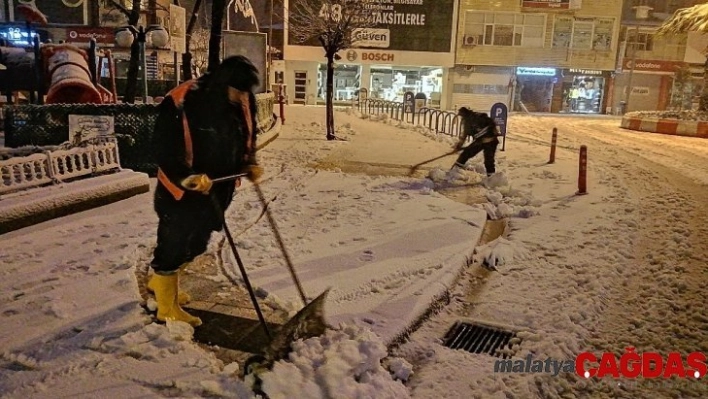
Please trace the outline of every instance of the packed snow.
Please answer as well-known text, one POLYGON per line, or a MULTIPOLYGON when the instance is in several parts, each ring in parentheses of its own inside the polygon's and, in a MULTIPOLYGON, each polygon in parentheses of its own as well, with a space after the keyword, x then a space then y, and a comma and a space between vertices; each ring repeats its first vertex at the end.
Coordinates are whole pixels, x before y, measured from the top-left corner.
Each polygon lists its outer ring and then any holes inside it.
MULTIPOLYGON (((708 140, 630 133, 617 128, 618 120, 587 120, 583 118, 511 116, 506 151, 498 153, 498 174, 486 179, 480 159, 471 160, 466 171, 450 175, 446 160, 430 168, 428 178, 376 177, 311 169, 311 162, 335 158, 354 150, 350 142, 324 142, 322 107, 287 107, 288 119, 279 138, 261 152, 268 174, 263 186, 268 198, 276 197, 272 208, 287 245, 294 253, 309 294, 345 280, 327 309, 331 321, 351 320, 318 337, 296 343, 289 361, 281 361, 264 378, 264 390, 273 398, 426 398, 557 397, 602 396, 707 397, 706 380, 652 389, 582 381, 573 374, 494 374, 494 357, 447 349, 439 341, 453 322, 462 318, 497 321, 519 330, 515 355, 566 360, 586 350, 620 352, 629 344, 641 351, 708 351, 708 319, 702 318, 706 272, 707 214, 699 196, 708 176, 708 140), (450 288, 452 301, 391 354, 385 347, 404 323, 393 329, 386 320, 409 320, 422 311, 422 301, 450 288), (440 231, 480 233, 479 216, 509 220, 505 235, 476 248, 462 241, 437 249, 424 246, 440 231), (435 190, 462 184, 474 184, 487 202, 476 206, 455 203, 435 190), (580 144, 590 144, 588 195, 576 197, 577 151, 580 144), (561 134, 556 164, 546 164, 551 127, 559 127, 561 134), (389 254, 395 240, 410 242, 408 254, 389 254), (438 287, 424 286, 428 274, 447 281, 438 287), (446 264, 447 268, 417 269, 418 262, 446 264), (315 273, 327 260, 332 267, 332 276, 315 273), (354 312, 380 315, 366 320, 348 317, 354 312), (463 270, 463 283, 453 286, 455 271, 463 270), (347 261, 361 273, 337 269, 347 261), (462 263, 468 255, 474 262, 466 269, 462 263)), ((150 259, 156 224, 148 193, 108 206, 6 234, 0 243, 0 315, 0 390, 7 398, 106 397, 254 397, 247 384, 238 379, 239 365, 223 363, 191 341, 192 328, 182 323, 155 324, 140 308, 134 269, 150 259)), ((296 309, 297 295, 285 282, 287 272, 265 220, 236 236, 255 281, 286 308, 296 309)), ((389 136, 417 134, 434 138, 414 155, 421 160, 448 151, 454 140, 380 116, 367 117, 356 112, 338 112, 338 134, 358 140, 375 133, 389 136)), ((228 214, 229 223, 244 227, 261 211, 258 199, 248 193, 237 196, 228 214)), ((355 154, 368 162, 370 154, 355 154)))

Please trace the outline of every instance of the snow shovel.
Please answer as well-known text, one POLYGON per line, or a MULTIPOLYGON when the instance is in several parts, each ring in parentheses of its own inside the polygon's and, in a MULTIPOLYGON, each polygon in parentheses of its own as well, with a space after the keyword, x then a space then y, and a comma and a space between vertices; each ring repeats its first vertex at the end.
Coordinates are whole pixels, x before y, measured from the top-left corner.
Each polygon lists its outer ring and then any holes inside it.
POLYGON ((427 160, 412 166, 409 170, 408 176, 412 176, 419 167, 426 164, 446 157, 454 154, 462 150, 462 148, 458 149, 455 149, 449 152, 445 153, 441 155, 427 160))
MULTIPOLYGON (((248 277, 246 270, 237 249, 231 233, 226 223, 225 216, 222 219, 222 226, 236 261, 250 297, 258 318, 269 340, 272 340, 272 335, 264 317, 253 288, 248 277)), ((221 207, 214 196, 210 195, 213 204, 218 215, 222 215, 222 211, 221 207)), ((235 179, 236 175, 228 177, 235 179)))
POLYGON ((284 257, 293 280, 296 286, 304 306, 308 305, 307 299, 299 279, 295 272, 293 264, 288 252, 285 247, 283 240, 280 234, 275 221, 268 207, 267 201, 263 192, 257 182, 253 182, 256 191, 260 201, 266 212, 267 217, 272 230, 275 236, 281 251, 284 257))
POLYGON ((249 174, 245 173, 238 173, 240 174, 236 174, 228 176, 212 179, 212 183, 218 183, 228 181, 232 181, 242 177, 245 177, 249 174))

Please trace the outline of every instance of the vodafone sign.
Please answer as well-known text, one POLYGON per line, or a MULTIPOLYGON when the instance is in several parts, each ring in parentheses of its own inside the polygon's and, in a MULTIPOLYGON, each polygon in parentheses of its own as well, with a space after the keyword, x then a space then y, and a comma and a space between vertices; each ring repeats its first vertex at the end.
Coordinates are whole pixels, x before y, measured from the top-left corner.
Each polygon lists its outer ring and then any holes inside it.
POLYGON ((78 27, 74 28, 66 28, 65 42, 70 43, 88 43, 91 38, 96 38, 97 43, 108 44, 113 44, 115 40, 114 29, 110 28, 95 28, 78 27))
MULTIPOLYGON (((681 67, 682 63, 678 62, 658 60, 635 60, 634 71, 645 72, 657 72, 672 73, 676 72, 677 68, 681 67)), ((632 68, 632 60, 625 58, 623 61, 623 71, 630 71, 632 68)))

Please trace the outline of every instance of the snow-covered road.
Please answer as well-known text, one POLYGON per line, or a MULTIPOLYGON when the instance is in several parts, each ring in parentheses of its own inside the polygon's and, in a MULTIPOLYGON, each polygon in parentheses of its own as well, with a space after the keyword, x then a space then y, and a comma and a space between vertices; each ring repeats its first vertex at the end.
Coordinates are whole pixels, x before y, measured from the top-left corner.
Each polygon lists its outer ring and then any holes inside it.
POLYGON ((613 352, 619 358, 629 346, 639 352, 679 353, 708 352, 708 318, 705 311, 708 270, 708 140, 635 132, 619 128, 619 119, 515 115, 510 118, 506 152, 499 154, 499 164, 517 188, 527 188, 544 202, 539 217, 526 220, 511 219, 512 241, 523 243, 534 254, 527 260, 518 258, 492 275, 471 270, 452 304, 420 330, 397 352, 420 366, 410 385, 415 398, 452 397, 471 393, 471 397, 534 397, 549 398, 572 397, 708 397, 708 381, 683 381, 660 384, 638 383, 631 389, 617 381, 583 381, 573 373, 556 376, 548 374, 493 374, 493 360, 442 348, 437 341, 455 320, 467 317, 494 321, 527 329, 519 355, 531 354, 538 358, 569 359, 586 350, 594 353, 613 352), (576 176, 579 146, 587 145, 589 157, 588 195, 584 197, 567 196, 576 176), (552 129, 558 128, 558 149, 556 166, 545 165, 552 129), (431 384, 432 375, 441 379, 431 384))

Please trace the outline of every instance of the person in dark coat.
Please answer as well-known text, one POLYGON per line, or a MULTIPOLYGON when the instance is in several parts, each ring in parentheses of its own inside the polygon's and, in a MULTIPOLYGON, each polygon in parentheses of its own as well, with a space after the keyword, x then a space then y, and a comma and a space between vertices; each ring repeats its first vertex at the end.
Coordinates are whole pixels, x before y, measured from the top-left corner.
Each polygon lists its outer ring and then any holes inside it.
POLYGON ((212 179, 243 173, 252 181, 257 181, 263 172, 256 159, 256 103, 253 91, 259 82, 257 69, 246 57, 236 56, 225 59, 214 71, 195 80, 183 83, 168 94, 159 106, 159 112, 154 129, 154 149, 158 167, 158 182, 154 196, 154 208, 159 218, 156 246, 151 264, 154 273, 146 287, 155 294, 157 305, 157 317, 158 321, 177 320, 196 326, 201 325, 201 320, 185 312, 180 305, 190 300, 187 294, 179 291, 179 274, 194 258, 206 251, 212 232, 222 230, 224 215, 241 180, 213 183, 212 179))
POLYGON ((481 152, 483 152, 485 169, 488 177, 495 173, 495 155, 499 142, 498 137, 499 135, 497 126, 493 119, 485 113, 481 113, 475 112, 468 108, 463 107, 458 110, 458 114, 462 119, 462 133, 458 142, 454 148, 458 150, 462 149, 462 152, 451 169, 456 167, 464 169, 466 162, 481 152), (472 137, 472 143, 463 150, 464 144, 468 137, 472 137))

